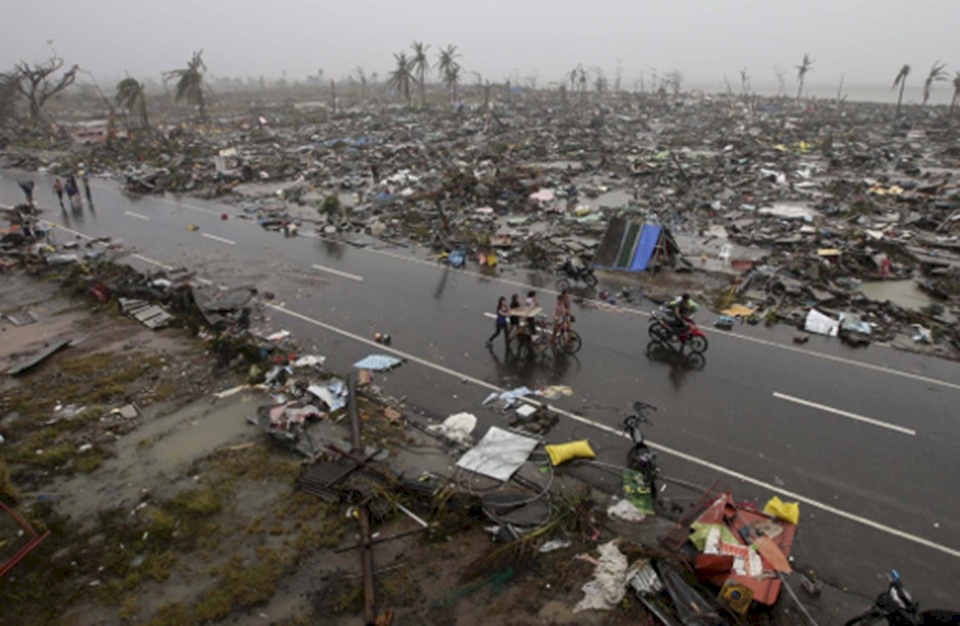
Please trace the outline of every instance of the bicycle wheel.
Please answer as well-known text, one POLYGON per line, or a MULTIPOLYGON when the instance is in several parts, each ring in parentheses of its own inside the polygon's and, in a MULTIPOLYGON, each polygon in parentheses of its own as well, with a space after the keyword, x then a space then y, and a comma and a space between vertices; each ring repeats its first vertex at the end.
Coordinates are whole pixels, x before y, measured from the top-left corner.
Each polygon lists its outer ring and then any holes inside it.
POLYGON ((531 340, 531 347, 533 348, 534 352, 541 355, 544 354, 550 345, 549 337, 547 333, 543 331, 536 334, 531 340))
POLYGON ((589 273, 584 276, 584 281, 588 287, 594 287, 597 285, 598 281, 597 277, 593 273, 589 273))
POLYGON ((707 350, 708 346, 708 342, 705 336, 696 335, 690 338, 687 343, 692 353, 701 354, 707 350))
POLYGON ((582 348, 582 340, 578 333, 572 329, 567 331, 561 339, 561 346, 563 351, 567 354, 576 354, 582 348))
POLYGON ((557 290, 561 291, 569 289, 570 283, 567 278, 559 278, 556 282, 556 286, 557 290))

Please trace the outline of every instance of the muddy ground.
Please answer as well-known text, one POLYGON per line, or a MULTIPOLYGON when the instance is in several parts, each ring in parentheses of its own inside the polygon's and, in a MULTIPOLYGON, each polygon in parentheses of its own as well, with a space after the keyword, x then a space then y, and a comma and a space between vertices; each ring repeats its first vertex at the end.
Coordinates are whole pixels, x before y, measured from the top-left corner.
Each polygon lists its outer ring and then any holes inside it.
MULTIPOLYGON (((363 600, 357 552, 332 550, 357 543, 355 526, 344 508, 294 490, 300 457, 276 447, 246 420, 267 397, 253 390, 218 400, 211 394, 244 381, 244 373, 220 369, 203 342, 177 327, 154 332, 85 296, 71 297, 54 281, 8 273, 0 283, 3 314, 30 314, 34 322, 19 326, 3 318, 1 366, 4 370, 61 337, 75 342, 25 374, 2 378, 2 493, 38 532, 51 534, 1 581, 5 624, 198 624, 205 623, 356 624, 363 600), (137 415, 124 417, 113 411, 133 406, 137 415)), ((464 577, 468 565, 489 552, 492 544, 476 518, 458 515, 438 532, 380 545, 377 550, 378 586, 381 606, 393 606, 401 623, 463 624, 500 623, 631 623, 627 613, 612 620, 569 614, 567 597, 592 572, 592 564, 570 560, 570 551, 544 557, 520 572, 511 555, 479 568, 477 578, 464 577)), ((364 412, 365 432, 403 443, 402 427, 388 423, 372 403, 364 412)), ((6 518, 0 548, 5 559, 23 543, 6 518)), ((391 516, 378 531, 384 536, 418 527, 405 517, 391 516)))

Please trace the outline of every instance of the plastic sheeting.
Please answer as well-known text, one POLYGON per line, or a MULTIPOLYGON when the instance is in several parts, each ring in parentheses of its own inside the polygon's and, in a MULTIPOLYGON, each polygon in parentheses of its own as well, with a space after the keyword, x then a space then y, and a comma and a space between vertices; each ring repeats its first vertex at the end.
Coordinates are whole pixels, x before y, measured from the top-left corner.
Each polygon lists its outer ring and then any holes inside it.
POLYGON ((600 557, 592 580, 583 585, 582 589, 585 596, 574 608, 574 613, 586 610, 609 610, 617 606, 624 598, 626 592, 628 560, 626 556, 620 551, 615 540, 599 546, 600 557))
POLYGON ((633 259, 629 267, 630 271, 645 271, 653 254, 662 232, 661 226, 650 224, 645 224, 642 229, 633 259))
POLYGON ((376 371, 386 371, 398 366, 403 362, 400 358, 384 355, 370 355, 355 363, 354 367, 358 369, 364 369, 376 371))
POLYGON ((804 329, 809 332, 830 336, 836 336, 840 326, 840 320, 832 318, 820 312, 815 309, 811 309, 806 318, 804 329))
POLYGON ((537 440, 510 432, 493 426, 488 431, 481 441, 458 460, 456 464, 460 468, 478 473, 500 481, 506 481, 526 462, 534 448, 539 444, 537 440))
POLYGON ((440 424, 431 425, 427 427, 428 431, 436 433, 454 441, 464 446, 468 446, 472 443, 471 434, 475 428, 477 423, 477 419, 473 414, 462 412, 450 416, 440 424))

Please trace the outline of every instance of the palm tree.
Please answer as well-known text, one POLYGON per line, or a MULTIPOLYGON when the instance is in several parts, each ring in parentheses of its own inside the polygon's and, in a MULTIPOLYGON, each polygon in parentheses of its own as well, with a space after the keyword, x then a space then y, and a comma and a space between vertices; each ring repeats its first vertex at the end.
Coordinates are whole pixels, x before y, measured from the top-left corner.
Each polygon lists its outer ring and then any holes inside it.
POLYGON ((798 88, 797 99, 800 99, 804 85, 805 75, 812 70, 813 60, 809 58, 809 53, 805 53, 801 65, 796 66, 798 73, 798 88))
POLYGON ((144 129, 149 129, 149 123, 144 90, 144 85, 133 78, 128 77, 117 83, 115 98, 117 105, 123 108, 127 111, 128 116, 136 112, 139 118, 139 124, 144 129))
POLYGON ((927 77, 924 83, 922 106, 926 106, 929 99, 932 85, 935 82, 946 81, 947 74, 944 70, 947 64, 938 62, 933 64, 927 77))
POLYGON ((425 83, 426 73, 430 70, 430 65, 426 53, 431 47, 420 42, 414 41, 411 46, 413 50, 414 54, 411 60, 411 69, 415 71, 419 86, 422 106, 426 106, 425 93, 425 83))
POLYGON ((411 105, 410 88, 410 82, 417 82, 412 72, 412 60, 408 59, 405 52, 395 53, 394 56, 396 63, 396 67, 389 75, 387 83, 388 88, 395 88, 403 93, 409 107, 411 105))
POLYGON ((952 81, 954 91, 951 102, 950 109, 951 114, 955 112, 960 104, 960 72, 956 72, 955 76, 952 81))
POLYGON ((460 75, 461 67, 456 60, 460 55, 456 51, 456 46, 451 44, 444 49, 440 50, 438 61, 435 67, 442 77, 443 81, 447 86, 448 90, 452 90, 453 100, 457 100, 456 87, 460 75))
POLYGON ((177 69, 164 73, 164 80, 177 79, 175 97, 176 101, 186 100, 190 104, 198 107, 201 121, 205 121, 205 105, 204 90, 205 86, 203 75, 207 68, 203 62, 202 51, 192 53, 193 57, 188 63, 186 68, 177 69))
POLYGON ((892 89, 896 89, 899 84, 900 89, 898 99, 896 113, 898 118, 900 114, 902 101, 905 85, 905 81, 911 70, 911 68, 908 64, 904 64, 900 69, 893 83, 892 89))
POLYGON ((364 101, 366 100, 366 91, 368 80, 366 74, 364 70, 361 66, 357 66, 354 71, 360 84, 361 90, 361 100, 364 101))

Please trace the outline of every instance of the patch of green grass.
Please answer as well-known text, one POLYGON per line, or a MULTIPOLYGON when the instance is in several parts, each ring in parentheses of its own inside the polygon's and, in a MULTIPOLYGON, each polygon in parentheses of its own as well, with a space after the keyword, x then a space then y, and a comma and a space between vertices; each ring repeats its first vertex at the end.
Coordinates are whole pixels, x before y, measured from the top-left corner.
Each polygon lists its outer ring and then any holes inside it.
POLYGON ((76 470, 83 473, 89 474, 99 468, 103 460, 103 456, 98 452, 95 451, 88 454, 83 455, 78 458, 75 463, 76 470))
POLYGON ((157 402, 161 402, 165 401, 173 396, 177 389, 176 383, 171 380, 164 380, 158 383, 152 395, 152 401, 157 402))
POLYGON ((76 456, 77 450, 73 444, 69 443, 61 443, 42 447, 30 448, 17 450, 15 458, 25 463, 47 467, 60 467, 76 456))
POLYGON ((250 480, 255 481, 272 480, 291 483, 296 479, 300 471, 299 463, 288 456, 273 453, 266 445, 258 444, 248 448, 237 450, 223 450, 213 453, 207 460, 210 468, 218 473, 239 480, 250 480))
POLYGON ((138 607, 136 594, 129 594, 121 600, 119 613, 118 614, 121 620, 126 623, 135 623, 137 610, 138 607))
POLYGON ((332 599, 329 608, 333 614, 359 614, 363 609, 364 598, 362 585, 345 581, 339 581, 342 583, 338 592, 332 599))
POLYGON ((106 353, 96 353, 87 356, 76 358, 63 360, 60 364, 60 371, 65 375, 78 377, 89 378, 94 377, 102 371, 110 369, 113 364, 118 360, 117 356, 106 353))
POLYGON ((219 494, 211 488, 203 487, 186 489, 176 496, 172 501, 172 505, 194 516, 203 517, 209 516, 220 511, 223 507, 223 502, 219 494))
POLYGON ((157 506, 151 506, 146 508, 142 514, 142 518, 146 526, 147 532, 161 540, 167 540, 171 539, 178 523, 171 513, 164 509, 157 506))
POLYGON ((143 567, 144 574, 158 581, 166 580, 169 576, 171 570, 177 561, 176 556, 170 549, 160 553, 151 555, 145 560, 143 567))
POLYGON ((257 562, 246 564, 237 557, 232 558, 226 565, 217 571, 219 581, 218 585, 201 599, 192 612, 192 617, 196 624, 221 619, 235 609, 249 608, 265 601, 274 594, 276 582, 284 568, 284 561, 276 551, 264 548, 260 548, 257 562))
POLYGON ((17 503, 20 499, 20 495, 13 484, 4 456, 0 456, 0 499, 6 503, 11 504, 17 503))
POLYGON ((31 433, 24 439, 13 444, 6 452, 11 460, 26 461, 31 461, 37 456, 36 451, 42 449, 55 440, 58 436, 58 432, 55 428, 47 427, 41 430, 31 433))

